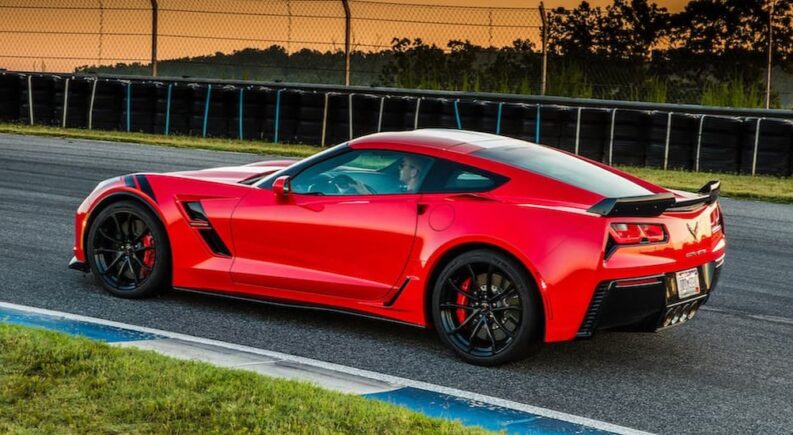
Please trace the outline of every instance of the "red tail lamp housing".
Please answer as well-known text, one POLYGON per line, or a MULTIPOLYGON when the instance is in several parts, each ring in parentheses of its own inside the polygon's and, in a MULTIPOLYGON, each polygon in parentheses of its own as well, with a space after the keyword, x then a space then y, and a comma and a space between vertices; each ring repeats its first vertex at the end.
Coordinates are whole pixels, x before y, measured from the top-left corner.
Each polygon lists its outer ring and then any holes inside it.
POLYGON ((720 207, 716 207, 711 213, 710 218, 711 223, 712 233, 715 233, 723 229, 722 226, 722 220, 720 207))
POLYGON ((667 240, 667 232, 665 226, 660 224, 630 223, 612 223, 610 226, 610 234, 614 242, 618 245, 630 245, 663 242, 667 240))

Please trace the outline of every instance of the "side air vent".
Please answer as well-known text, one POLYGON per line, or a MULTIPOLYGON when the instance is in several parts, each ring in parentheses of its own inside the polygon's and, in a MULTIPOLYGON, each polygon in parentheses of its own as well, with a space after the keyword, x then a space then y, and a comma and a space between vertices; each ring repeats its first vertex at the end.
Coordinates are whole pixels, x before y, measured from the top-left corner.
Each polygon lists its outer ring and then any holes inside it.
POLYGON ((199 201, 192 201, 190 202, 184 202, 184 208, 190 219, 192 223, 202 223, 208 225, 209 223, 208 219, 204 210, 199 201))
POLYGON ((577 337, 591 337, 594 331, 602 304, 608 291, 609 286, 608 282, 600 284, 596 289, 591 300, 590 305, 587 311, 581 326, 577 334, 577 337))
POLYGON ((232 256, 229 250, 215 230, 211 228, 199 229, 199 233, 202 237, 206 243, 215 254, 225 256, 232 256))
POLYGON ((200 202, 198 201, 189 201, 182 204, 188 217, 190 226, 196 229, 210 250, 216 255, 230 257, 231 253, 220 236, 213 228, 200 202))

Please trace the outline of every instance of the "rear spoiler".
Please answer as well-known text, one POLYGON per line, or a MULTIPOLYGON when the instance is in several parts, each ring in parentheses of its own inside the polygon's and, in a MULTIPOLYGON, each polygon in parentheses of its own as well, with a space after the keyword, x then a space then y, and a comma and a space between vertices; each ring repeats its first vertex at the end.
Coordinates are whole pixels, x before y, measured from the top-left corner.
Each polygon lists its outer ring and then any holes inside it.
POLYGON ((698 192, 699 196, 686 199, 678 199, 671 193, 664 193, 642 196, 615 198, 605 198, 593 206, 587 211, 606 217, 653 217, 658 216, 667 211, 686 211, 694 209, 703 204, 712 204, 720 195, 720 181, 714 180, 705 184, 698 192))

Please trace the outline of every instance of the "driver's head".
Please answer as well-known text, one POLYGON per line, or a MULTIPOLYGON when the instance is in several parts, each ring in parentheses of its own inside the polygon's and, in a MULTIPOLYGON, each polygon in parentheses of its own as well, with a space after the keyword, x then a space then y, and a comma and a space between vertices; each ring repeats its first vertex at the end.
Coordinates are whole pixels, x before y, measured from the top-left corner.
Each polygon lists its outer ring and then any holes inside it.
POLYGON ((418 190, 418 184, 420 180, 422 167, 420 163, 416 158, 409 156, 405 156, 400 163, 399 179, 406 187, 407 191, 414 192, 418 190))

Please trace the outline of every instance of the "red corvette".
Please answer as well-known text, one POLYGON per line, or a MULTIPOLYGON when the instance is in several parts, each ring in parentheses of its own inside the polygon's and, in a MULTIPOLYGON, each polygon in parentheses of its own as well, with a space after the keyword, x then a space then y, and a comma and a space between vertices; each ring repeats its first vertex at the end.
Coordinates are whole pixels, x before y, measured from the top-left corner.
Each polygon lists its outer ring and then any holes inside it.
POLYGON ((692 318, 714 289, 725 255, 724 225, 718 202, 719 182, 709 182, 698 194, 670 191, 613 168, 554 149, 496 135, 455 130, 420 130, 412 132, 383 133, 356 139, 300 161, 268 161, 245 166, 159 174, 134 174, 102 181, 76 211, 74 256, 69 267, 93 274, 106 290, 123 298, 140 298, 168 288, 342 311, 436 329, 442 341, 468 362, 489 365, 515 360, 538 348, 538 344, 591 336, 596 329, 613 328, 653 331, 677 325, 692 318))

